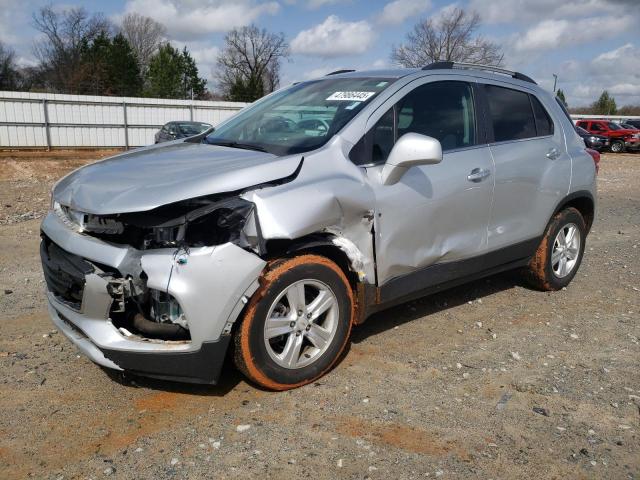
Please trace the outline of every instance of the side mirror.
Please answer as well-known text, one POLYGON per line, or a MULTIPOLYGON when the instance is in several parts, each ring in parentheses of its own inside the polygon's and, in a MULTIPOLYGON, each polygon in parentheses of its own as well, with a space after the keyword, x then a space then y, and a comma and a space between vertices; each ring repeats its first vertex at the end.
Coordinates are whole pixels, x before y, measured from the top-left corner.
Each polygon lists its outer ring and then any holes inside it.
POLYGON ((382 185, 391 185, 397 183, 407 170, 412 167, 418 165, 427 165, 440 163, 442 160, 442 148, 440 143, 437 139, 416 133, 407 133, 398 139, 391 151, 380 175, 382 185))

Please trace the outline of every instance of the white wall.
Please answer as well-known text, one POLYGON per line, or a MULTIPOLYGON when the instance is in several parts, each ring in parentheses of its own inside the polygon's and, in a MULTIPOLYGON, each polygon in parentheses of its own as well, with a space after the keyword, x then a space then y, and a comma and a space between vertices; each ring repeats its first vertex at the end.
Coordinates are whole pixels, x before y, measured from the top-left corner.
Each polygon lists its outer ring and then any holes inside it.
POLYGON ((168 121, 190 120, 204 122, 216 125, 248 104, 244 103, 120 97, 89 96, 0 91, 0 148, 16 147, 110 147, 141 146, 154 143, 154 133, 168 121), (125 130, 125 108, 127 128, 125 130))

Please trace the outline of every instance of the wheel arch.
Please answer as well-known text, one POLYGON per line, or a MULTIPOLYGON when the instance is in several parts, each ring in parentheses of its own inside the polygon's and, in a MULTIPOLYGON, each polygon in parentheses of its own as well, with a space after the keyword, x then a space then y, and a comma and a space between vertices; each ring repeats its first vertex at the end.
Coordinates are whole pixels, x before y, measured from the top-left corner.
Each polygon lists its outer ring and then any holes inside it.
POLYGON ((314 253, 325 257, 337 264, 346 276, 353 290, 356 291, 358 285, 361 281, 358 275, 356 267, 353 260, 349 256, 346 251, 338 246, 334 241, 337 237, 329 232, 319 232, 291 240, 287 239, 274 239, 266 241, 266 255, 267 259, 272 259, 285 256, 289 256, 307 253, 314 253))
POLYGON ((592 193, 586 190, 580 190, 572 193, 565 197, 558 205, 554 211, 552 217, 566 208, 571 207, 576 208, 584 218, 587 232, 589 233, 595 217, 595 202, 592 193))

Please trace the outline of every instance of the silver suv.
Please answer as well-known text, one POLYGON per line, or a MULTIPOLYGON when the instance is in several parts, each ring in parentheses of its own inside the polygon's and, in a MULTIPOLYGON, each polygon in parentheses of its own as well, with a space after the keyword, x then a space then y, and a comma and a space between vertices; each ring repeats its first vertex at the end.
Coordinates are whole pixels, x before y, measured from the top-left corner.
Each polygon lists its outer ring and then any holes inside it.
POLYGON ((587 152, 568 115, 549 93, 518 72, 440 62, 421 69, 363 72, 345 71, 289 86, 260 100, 206 134, 124 153, 77 170, 54 185, 51 211, 43 221, 41 251, 50 314, 55 325, 90 359, 105 367, 155 377, 216 384, 230 345, 235 365, 251 380, 268 389, 283 390, 312 382, 332 368, 347 345, 352 326, 362 323, 373 312, 450 286, 509 269, 521 268, 536 289, 559 290, 570 282, 579 268, 594 212, 597 152, 587 152))

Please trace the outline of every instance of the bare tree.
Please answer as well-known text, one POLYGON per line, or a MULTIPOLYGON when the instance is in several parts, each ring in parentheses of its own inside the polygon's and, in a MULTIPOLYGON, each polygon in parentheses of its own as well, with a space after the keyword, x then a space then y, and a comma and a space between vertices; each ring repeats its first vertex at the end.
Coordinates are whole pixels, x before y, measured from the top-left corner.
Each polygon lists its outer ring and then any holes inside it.
POLYGON ((279 85, 281 61, 289 56, 289 47, 282 33, 278 34, 270 33, 253 25, 232 29, 226 36, 224 48, 217 60, 218 70, 217 75, 220 88, 224 97, 230 100, 251 102, 276 89, 279 85))
POLYGON ((15 53, 12 48, 6 47, 0 40, 0 90, 17 90, 19 83, 19 71, 15 61, 15 53))
POLYGON ((73 8, 59 13, 51 6, 41 7, 38 12, 33 14, 33 26, 44 35, 43 39, 36 41, 34 48, 34 52, 40 63, 39 67, 46 83, 45 87, 67 92, 76 90, 77 75, 81 65, 82 47, 102 33, 108 34, 111 30, 111 24, 100 14, 89 15, 84 8, 73 8))
POLYGON ((416 24, 413 29, 406 37, 406 42, 397 47, 392 48, 391 60, 395 63, 404 67, 419 68, 437 61, 450 61, 500 66, 503 60, 503 54, 500 46, 474 34, 480 26, 480 16, 475 12, 470 13, 460 8, 454 8, 435 19, 426 19, 416 24))
POLYGON ((150 58, 155 54, 165 38, 166 34, 166 27, 149 17, 143 16, 136 13, 129 13, 123 17, 121 28, 121 32, 130 44, 138 60, 141 72, 146 72, 148 67, 150 58))

